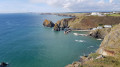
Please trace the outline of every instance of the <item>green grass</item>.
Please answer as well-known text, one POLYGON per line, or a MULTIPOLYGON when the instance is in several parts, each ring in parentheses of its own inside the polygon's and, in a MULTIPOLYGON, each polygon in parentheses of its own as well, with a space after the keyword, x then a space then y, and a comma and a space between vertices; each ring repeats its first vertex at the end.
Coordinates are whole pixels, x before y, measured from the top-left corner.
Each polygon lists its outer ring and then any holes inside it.
POLYGON ((100 54, 95 53, 91 53, 88 57, 94 58, 94 59, 100 55, 100 54))
POLYGON ((120 16, 120 14, 112 14, 110 15, 106 15, 109 16, 120 16))

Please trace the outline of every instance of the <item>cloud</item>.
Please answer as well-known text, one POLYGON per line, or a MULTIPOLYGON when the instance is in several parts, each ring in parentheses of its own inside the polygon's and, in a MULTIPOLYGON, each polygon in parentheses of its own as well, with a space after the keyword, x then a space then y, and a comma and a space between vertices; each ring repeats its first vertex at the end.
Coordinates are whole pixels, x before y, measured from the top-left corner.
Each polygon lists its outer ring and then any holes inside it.
POLYGON ((50 6, 55 7, 60 7, 66 9, 68 9, 70 11, 115 11, 120 10, 120 0, 30 0, 30 2, 35 3, 44 3, 50 6))
POLYGON ((113 0, 109 0, 110 3, 113 3, 113 0))

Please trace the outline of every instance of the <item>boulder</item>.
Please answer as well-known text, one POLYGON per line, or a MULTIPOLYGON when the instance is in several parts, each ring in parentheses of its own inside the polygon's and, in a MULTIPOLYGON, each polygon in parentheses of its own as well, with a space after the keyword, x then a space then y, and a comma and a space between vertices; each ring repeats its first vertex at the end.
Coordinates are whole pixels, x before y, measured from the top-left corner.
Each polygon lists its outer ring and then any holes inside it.
POLYGON ((53 22, 46 19, 45 19, 43 23, 44 26, 49 27, 54 27, 54 23, 53 22))

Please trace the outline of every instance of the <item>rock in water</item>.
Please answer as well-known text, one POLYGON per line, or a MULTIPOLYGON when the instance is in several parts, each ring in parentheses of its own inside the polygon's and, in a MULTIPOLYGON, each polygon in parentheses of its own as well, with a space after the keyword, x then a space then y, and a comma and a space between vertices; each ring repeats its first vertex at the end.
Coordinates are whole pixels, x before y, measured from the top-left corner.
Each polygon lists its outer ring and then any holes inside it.
POLYGON ((44 26, 49 27, 54 27, 54 23, 53 22, 46 19, 45 19, 43 23, 44 26))
POLYGON ((56 23, 54 27, 55 32, 56 31, 60 31, 60 28, 57 23, 56 23))
POLYGON ((6 67, 8 64, 4 62, 3 61, 0 65, 0 67, 6 67))

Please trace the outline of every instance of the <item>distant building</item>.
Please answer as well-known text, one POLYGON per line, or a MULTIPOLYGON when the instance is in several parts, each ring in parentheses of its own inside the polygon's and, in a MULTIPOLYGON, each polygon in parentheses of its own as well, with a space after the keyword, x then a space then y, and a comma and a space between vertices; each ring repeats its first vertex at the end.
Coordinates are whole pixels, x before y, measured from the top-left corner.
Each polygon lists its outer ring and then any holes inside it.
POLYGON ((91 15, 96 16, 104 16, 102 13, 98 12, 92 12, 91 15))
POLYGON ((104 25, 104 28, 112 28, 112 25, 104 25))
POLYGON ((115 14, 120 13, 120 11, 114 11, 113 13, 115 14))

